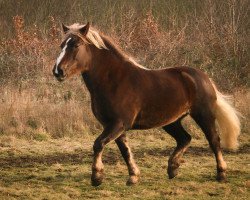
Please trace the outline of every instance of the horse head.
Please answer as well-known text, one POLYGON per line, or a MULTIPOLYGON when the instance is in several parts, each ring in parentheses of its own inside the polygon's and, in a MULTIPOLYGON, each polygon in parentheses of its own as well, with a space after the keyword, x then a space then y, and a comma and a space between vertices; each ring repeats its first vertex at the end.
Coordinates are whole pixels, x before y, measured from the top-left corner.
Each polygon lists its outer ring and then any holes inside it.
POLYGON ((89 44, 87 37, 89 30, 90 26, 88 22, 86 25, 81 26, 77 24, 70 26, 69 27, 62 24, 63 31, 64 33, 64 37, 63 41, 60 46, 61 48, 61 52, 58 57, 54 66, 53 71, 53 75, 60 81, 62 81, 69 77, 73 76, 73 75, 82 73, 88 69, 90 65, 91 55, 89 44))

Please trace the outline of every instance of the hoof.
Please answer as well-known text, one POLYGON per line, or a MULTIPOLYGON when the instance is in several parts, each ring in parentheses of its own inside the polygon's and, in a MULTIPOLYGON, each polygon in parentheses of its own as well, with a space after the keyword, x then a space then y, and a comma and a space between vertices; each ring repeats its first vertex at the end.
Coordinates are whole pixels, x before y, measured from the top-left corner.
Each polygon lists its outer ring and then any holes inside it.
POLYGON ((103 175, 99 173, 98 173, 94 175, 92 175, 91 180, 91 185, 94 186, 98 186, 102 184, 103 180, 103 175))
POLYGON ((174 165, 173 164, 168 167, 168 172, 167 170, 169 178, 170 179, 172 179, 177 176, 178 172, 179 164, 178 163, 174 165))
POLYGON ((219 172, 217 175, 217 176, 216 180, 221 183, 223 183, 227 182, 226 175, 226 173, 224 172, 219 172))
POLYGON ((94 186, 98 186, 102 184, 102 179, 92 179, 91 181, 91 185, 94 186))
POLYGON ((169 179, 172 179, 177 176, 178 172, 178 170, 176 169, 174 170, 168 170, 168 173, 169 179))
POLYGON ((139 180, 139 177, 134 175, 132 176, 130 176, 126 184, 127 185, 129 186, 137 184, 139 180))

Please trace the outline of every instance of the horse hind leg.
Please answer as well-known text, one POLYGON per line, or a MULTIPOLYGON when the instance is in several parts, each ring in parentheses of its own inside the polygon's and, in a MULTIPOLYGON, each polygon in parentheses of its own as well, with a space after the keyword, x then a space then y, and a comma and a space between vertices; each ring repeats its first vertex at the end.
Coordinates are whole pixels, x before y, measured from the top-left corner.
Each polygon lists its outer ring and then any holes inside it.
POLYGON ((186 132, 181 123, 181 119, 177 121, 162 128, 167 132, 176 140, 177 144, 177 146, 174 151, 170 157, 168 161, 168 170, 167 170, 169 178, 171 179, 175 177, 178 173, 178 169, 182 160, 182 157, 184 153, 187 149, 191 140, 191 136, 186 132))
POLYGON ((210 109, 206 109, 203 105, 202 112, 195 112, 191 113, 191 116, 196 122, 200 127, 204 133, 215 156, 217 165, 217 181, 222 182, 226 181, 226 167, 227 167, 226 163, 223 159, 222 153, 220 145, 220 138, 216 130, 214 113, 212 113, 210 109))

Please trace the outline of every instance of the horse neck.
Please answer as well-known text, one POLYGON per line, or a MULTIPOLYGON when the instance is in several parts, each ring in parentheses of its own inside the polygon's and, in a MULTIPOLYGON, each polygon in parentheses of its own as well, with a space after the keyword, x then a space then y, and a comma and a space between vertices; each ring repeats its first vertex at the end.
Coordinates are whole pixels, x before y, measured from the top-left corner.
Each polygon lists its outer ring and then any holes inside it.
POLYGON ((124 63, 126 58, 121 54, 118 52, 113 51, 104 49, 99 49, 95 47, 91 47, 92 60, 91 65, 88 71, 84 72, 82 76, 87 87, 90 92, 91 93, 96 92, 96 89, 103 89, 108 85, 113 84, 117 84, 119 74, 123 74, 124 68, 123 62, 124 63), (112 82, 110 82, 109 78, 112 78, 112 82))

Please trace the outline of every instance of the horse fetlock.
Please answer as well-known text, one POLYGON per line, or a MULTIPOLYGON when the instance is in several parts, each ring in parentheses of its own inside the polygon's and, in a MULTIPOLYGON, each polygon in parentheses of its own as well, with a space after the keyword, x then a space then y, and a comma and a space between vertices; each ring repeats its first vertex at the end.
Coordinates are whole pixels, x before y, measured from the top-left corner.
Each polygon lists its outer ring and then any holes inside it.
POLYGON ((102 172, 104 168, 104 166, 102 162, 101 157, 99 157, 99 158, 95 160, 92 166, 92 171, 95 171, 100 172, 98 171, 102 172))
POLYGON ((227 165, 225 161, 223 159, 220 163, 219 165, 218 163, 218 169, 216 170, 221 171, 226 171, 227 167, 227 165))
POLYGON ((169 160, 168 167, 174 169, 180 168, 179 167, 181 162, 181 158, 177 157, 173 158, 175 159, 169 160))
POLYGON ((92 167, 92 171, 101 172, 105 171, 104 170, 104 165, 103 164, 99 164, 97 165, 96 165, 92 167))
POLYGON ((137 166, 133 166, 130 170, 129 168, 129 175, 131 176, 136 175, 134 176, 139 176, 140 175, 140 171, 138 167, 137 166))

